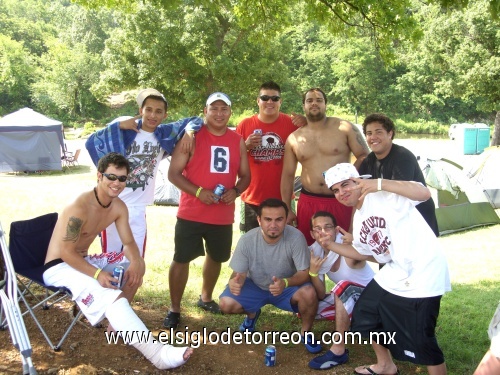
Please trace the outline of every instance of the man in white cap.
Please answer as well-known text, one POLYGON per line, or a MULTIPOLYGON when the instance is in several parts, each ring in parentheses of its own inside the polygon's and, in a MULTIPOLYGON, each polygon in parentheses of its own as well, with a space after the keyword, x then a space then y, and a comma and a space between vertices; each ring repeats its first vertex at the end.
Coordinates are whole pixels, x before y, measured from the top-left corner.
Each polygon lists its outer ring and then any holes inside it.
POLYGON ((169 171, 169 180, 181 190, 181 195, 175 230, 175 247, 173 260, 169 272, 169 285, 171 306, 163 324, 166 328, 177 328, 180 321, 181 301, 188 278, 190 261, 206 254, 203 269, 203 280, 200 297, 197 303, 198 307, 213 313, 220 313, 219 305, 211 297, 219 276, 222 263, 229 259, 232 245, 232 226, 234 221, 235 199, 248 187, 250 180, 250 171, 245 143, 239 134, 228 129, 227 125, 231 114, 231 101, 225 93, 215 92, 208 97, 204 111, 206 124, 197 134, 195 140, 196 153, 183 153, 180 144, 174 150, 169 171), (219 185, 223 185, 223 192, 219 191, 219 185))
MULTIPOLYGON (((392 359, 403 360, 426 366, 430 375, 447 374, 444 357, 435 337, 435 328, 439 312, 441 296, 447 291, 451 290, 447 262, 435 235, 414 206, 430 197, 430 191, 420 183, 411 181, 384 180, 380 178, 375 180, 361 179, 353 164, 341 163, 329 169, 325 174, 326 183, 340 203, 355 208, 353 220, 353 245, 335 243, 331 235, 322 236, 318 241, 322 246, 343 256, 361 260, 373 259, 385 265, 367 286, 354 308, 351 326, 351 331, 360 333, 362 337, 369 337, 377 357, 377 363, 370 366, 362 366, 355 369, 355 374, 395 374, 399 373, 392 359)), ((318 362, 320 358, 312 360, 318 362)))
MULTIPOLYGON (((95 165, 101 157, 109 152, 117 152, 127 157, 132 167, 125 188, 120 196, 127 206, 129 213, 129 221, 134 237, 143 258, 145 252, 147 235, 146 214, 146 207, 154 201, 155 179, 159 163, 164 156, 172 153, 177 142, 184 136, 182 144, 187 153, 192 145, 192 134, 200 129, 203 123, 202 119, 198 117, 190 117, 166 124, 161 123, 167 118, 168 103, 166 99, 158 90, 150 88, 139 92, 137 96, 137 103, 139 107, 139 115, 135 117, 122 117, 115 120, 103 129, 96 132, 90 136, 86 143, 86 147, 95 165)), ((103 253, 116 252, 122 251, 123 246, 115 225, 113 224, 101 232, 101 242, 103 253)))

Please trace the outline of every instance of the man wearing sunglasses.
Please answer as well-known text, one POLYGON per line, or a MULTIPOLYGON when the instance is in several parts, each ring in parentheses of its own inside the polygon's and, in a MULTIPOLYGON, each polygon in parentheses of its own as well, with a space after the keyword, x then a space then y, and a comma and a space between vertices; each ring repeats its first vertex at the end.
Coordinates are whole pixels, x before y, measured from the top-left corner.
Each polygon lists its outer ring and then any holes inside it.
MULTIPOLYGON (((161 123, 167 118, 167 102, 164 96, 158 91, 154 89, 146 89, 139 92, 136 100, 139 107, 139 115, 135 117, 120 118, 90 136, 86 143, 86 147, 95 165, 100 156, 108 152, 115 151, 126 156, 131 165, 131 172, 127 180, 126 186, 120 196, 127 206, 129 211, 129 222, 140 253, 144 257, 147 233, 146 218, 146 207, 154 201, 155 179, 160 161, 164 156, 172 153, 177 142, 181 140, 183 150, 189 152, 192 142, 192 134, 201 128, 203 121, 200 117, 187 118, 166 124, 161 123)), ((102 252, 121 251, 122 243, 117 231, 116 226, 113 224, 104 230, 101 237, 102 252)))
POLYGON ((316 211, 326 211, 332 213, 337 220, 339 226, 349 231, 351 223, 352 208, 341 205, 326 185, 322 175, 327 169, 339 163, 351 162, 351 152, 356 158, 354 165, 358 168, 362 161, 368 154, 369 150, 363 136, 356 126, 348 121, 335 117, 326 117, 326 109, 327 99, 325 93, 319 88, 311 88, 303 95, 303 106, 307 121, 307 125, 299 129, 288 137, 286 142, 281 183, 281 193, 283 201, 290 205, 293 191, 295 174, 299 160, 301 164, 301 178, 302 186, 297 207, 297 215, 289 210, 288 224, 297 224, 297 228, 303 233, 309 246, 315 241, 310 234, 309 220, 316 211))
POLYGON ((241 195, 241 208, 240 231, 244 233, 259 226, 257 219, 257 209, 260 203, 269 198, 281 198, 280 189, 281 174, 283 163, 284 147, 286 140, 291 133, 297 130, 297 126, 306 125, 303 116, 292 117, 279 111, 282 103, 280 86, 272 81, 267 81, 260 86, 257 102, 259 113, 250 117, 243 119, 236 128, 236 132, 242 136, 246 145, 251 173, 251 181, 249 186, 241 195))
POLYGON ((126 178, 130 170, 130 165, 123 155, 111 152, 100 159, 97 168, 97 185, 93 190, 83 193, 60 213, 50 241, 46 257, 43 276, 45 283, 57 287, 66 287, 71 291, 73 298, 90 323, 94 325, 107 318, 114 331, 130 338, 126 343, 137 349, 155 366, 160 369, 168 369, 177 367, 185 363, 193 353, 193 349, 185 347, 177 348, 170 345, 162 345, 151 337, 146 340, 150 332, 128 303, 142 283, 145 270, 144 261, 134 240, 128 221, 128 209, 118 197, 125 187, 126 178), (89 247, 102 230, 114 222, 123 241, 123 253, 87 255, 89 247), (112 274, 115 265, 122 265, 125 269, 122 285, 116 285, 117 280, 112 274))

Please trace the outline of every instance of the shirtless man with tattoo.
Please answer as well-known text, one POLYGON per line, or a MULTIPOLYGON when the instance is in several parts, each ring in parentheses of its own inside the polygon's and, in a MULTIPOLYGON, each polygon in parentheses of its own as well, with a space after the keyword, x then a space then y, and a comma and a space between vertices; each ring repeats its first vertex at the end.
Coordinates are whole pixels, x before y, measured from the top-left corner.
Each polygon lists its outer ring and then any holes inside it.
POLYGON ((154 366, 160 369, 170 369, 184 364, 193 352, 191 348, 177 348, 156 342, 151 335, 148 341, 139 339, 146 337, 149 331, 132 309, 129 303, 142 282, 145 271, 145 265, 131 231, 128 221, 128 211, 126 206, 118 196, 124 189, 130 168, 128 161, 123 155, 113 152, 102 157, 99 161, 97 169, 97 185, 93 190, 83 193, 60 214, 50 242, 45 262, 44 279, 46 284, 58 287, 66 287, 71 291, 74 300, 92 325, 99 323, 102 319, 107 318, 111 326, 117 332, 133 331, 138 333, 125 343, 137 348, 154 366), (124 246, 122 253, 104 253, 88 256, 89 247, 99 233, 114 221, 124 246), (126 269, 122 285, 112 285, 118 281, 112 275, 112 270, 119 264, 126 269))
POLYGON ((326 211, 332 213, 337 220, 339 226, 349 231, 352 212, 352 208, 339 204, 336 200, 331 190, 328 189, 321 174, 338 163, 350 162, 351 152, 356 158, 355 166, 357 169, 369 152, 365 139, 357 127, 348 121, 335 117, 326 117, 326 110, 327 99, 325 94, 320 88, 311 88, 303 95, 303 106, 307 121, 307 125, 300 128, 288 137, 285 146, 285 151, 281 181, 281 198, 288 206, 292 197, 295 173, 299 161, 302 168, 301 176, 302 188, 298 203, 296 216, 290 208, 287 222, 291 224, 296 223, 299 230, 305 235, 308 245, 311 245, 314 241, 310 234, 310 219, 317 211, 326 211))

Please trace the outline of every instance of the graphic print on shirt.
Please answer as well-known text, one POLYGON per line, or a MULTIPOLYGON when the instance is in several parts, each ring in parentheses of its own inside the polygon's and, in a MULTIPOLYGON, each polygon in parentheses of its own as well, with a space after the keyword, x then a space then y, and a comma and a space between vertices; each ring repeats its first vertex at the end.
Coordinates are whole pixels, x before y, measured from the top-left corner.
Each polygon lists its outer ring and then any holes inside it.
POLYGON ((280 136, 273 132, 267 132, 262 135, 262 144, 255 148, 250 151, 250 156, 254 158, 256 162, 269 162, 277 159, 279 160, 283 158, 284 152, 284 143, 280 136))
POLYGON ((142 143, 142 145, 134 141, 126 151, 127 158, 130 164, 131 172, 127 180, 126 186, 135 190, 141 187, 144 192, 146 186, 151 182, 154 182, 154 172, 156 164, 156 158, 161 150, 159 143, 155 145, 151 142, 147 141, 142 143))
POLYGON ((210 173, 222 173, 226 174, 229 173, 230 157, 229 147, 225 146, 211 146, 211 154, 210 173))
POLYGON ((371 216, 365 220, 361 223, 360 236, 360 243, 367 244, 372 252, 378 255, 383 255, 389 253, 389 245, 391 245, 391 242, 389 238, 388 233, 386 222, 384 218, 376 216, 371 216))

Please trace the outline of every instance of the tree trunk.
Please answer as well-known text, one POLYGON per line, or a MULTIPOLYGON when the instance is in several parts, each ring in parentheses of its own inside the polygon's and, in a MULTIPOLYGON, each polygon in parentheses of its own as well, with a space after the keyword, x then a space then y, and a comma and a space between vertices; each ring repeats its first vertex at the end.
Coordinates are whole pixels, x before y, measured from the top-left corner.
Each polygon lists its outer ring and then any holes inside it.
POLYGON ((495 146, 500 145, 500 111, 497 111, 495 119, 495 123, 493 135, 491 143, 491 146, 495 146))

